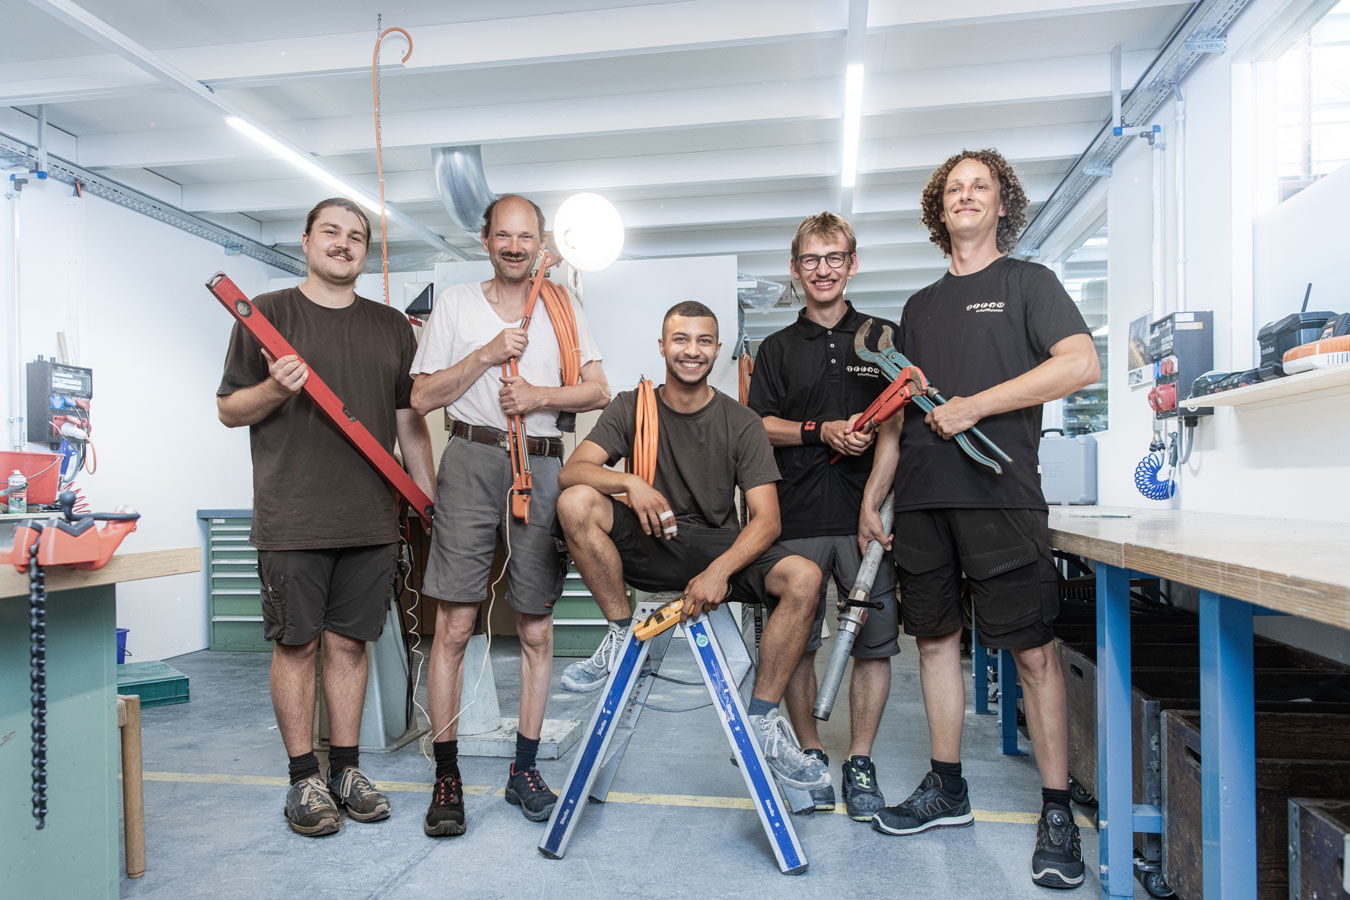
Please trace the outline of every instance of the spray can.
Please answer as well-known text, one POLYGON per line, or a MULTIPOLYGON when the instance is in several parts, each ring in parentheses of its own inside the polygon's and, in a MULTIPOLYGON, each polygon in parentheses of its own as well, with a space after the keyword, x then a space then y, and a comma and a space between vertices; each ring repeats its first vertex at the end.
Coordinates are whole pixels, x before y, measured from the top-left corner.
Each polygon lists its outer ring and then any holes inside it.
POLYGON ((18 513, 22 514, 27 512, 27 490, 28 486, 26 478, 21 471, 16 469, 9 477, 7 483, 8 493, 7 497, 8 501, 7 509, 8 513, 18 513))

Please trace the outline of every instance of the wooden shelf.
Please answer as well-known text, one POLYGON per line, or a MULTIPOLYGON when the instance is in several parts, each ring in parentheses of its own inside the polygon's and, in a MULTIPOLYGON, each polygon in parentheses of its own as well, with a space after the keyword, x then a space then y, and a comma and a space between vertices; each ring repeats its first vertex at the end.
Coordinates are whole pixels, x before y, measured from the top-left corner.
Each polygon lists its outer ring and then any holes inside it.
POLYGON ((1226 406, 1247 406, 1259 408, 1336 395, 1350 392, 1350 364, 1294 374, 1269 382, 1263 382, 1197 398, 1180 401, 1179 406, 1184 409, 1226 406))

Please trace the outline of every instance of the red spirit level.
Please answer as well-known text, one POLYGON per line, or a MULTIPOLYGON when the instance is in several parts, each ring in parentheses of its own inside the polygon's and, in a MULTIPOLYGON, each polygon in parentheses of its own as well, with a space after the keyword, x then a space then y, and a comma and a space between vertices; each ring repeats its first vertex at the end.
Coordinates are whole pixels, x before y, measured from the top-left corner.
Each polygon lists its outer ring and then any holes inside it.
MULTIPOLYGON (((433 503, 392 456, 369 432, 311 367, 302 389, 354 446, 357 450, 401 496, 429 529, 433 518, 433 503)), ((291 355, 301 358, 297 352, 272 324, 223 272, 218 272, 205 284, 209 291, 264 348, 276 359, 291 355)))

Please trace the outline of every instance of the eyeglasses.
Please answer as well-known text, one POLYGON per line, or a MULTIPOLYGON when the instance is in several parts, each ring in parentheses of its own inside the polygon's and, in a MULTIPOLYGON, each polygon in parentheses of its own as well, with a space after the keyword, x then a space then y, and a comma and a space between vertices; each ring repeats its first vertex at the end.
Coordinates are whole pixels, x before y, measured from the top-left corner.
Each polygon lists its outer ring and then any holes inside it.
POLYGON ((801 254, 796 258, 797 265, 804 271, 815 271, 822 260, 832 269, 841 269, 852 254, 840 252, 832 252, 823 256, 815 254, 801 254))

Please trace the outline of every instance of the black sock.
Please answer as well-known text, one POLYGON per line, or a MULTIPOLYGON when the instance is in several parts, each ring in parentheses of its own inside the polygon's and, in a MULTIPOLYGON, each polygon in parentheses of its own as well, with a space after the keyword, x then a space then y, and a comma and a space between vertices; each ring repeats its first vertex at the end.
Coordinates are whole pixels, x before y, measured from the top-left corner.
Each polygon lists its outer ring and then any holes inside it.
POLYGON ((309 777, 320 774, 320 767, 316 756, 312 750, 299 756, 289 757, 289 778, 291 784, 296 784, 309 777))
POLYGON ((535 767, 538 748, 540 743, 540 738, 530 739, 518 733, 516 741, 516 753, 513 771, 522 772, 535 767))
POLYGON ((436 780, 448 775, 458 775, 457 756, 458 747, 456 738, 451 740, 433 742, 433 749, 435 764, 435 776, 436 780))
POLYGON ((962 765, 959 761, 951 763, 944 762, 940 762, 934 759, 930 759, 932 771, 945 779, 958 779, 962 778, 962 765))
POLYGON ((1056 789, 1042 788, 1043 805, 1042 814, 1045 812, 1045 808, 1051 805, 1055 805, 1060 806, 1066 809, 1071 809, 1070 804, 1070 792, 1066 789, 1056 789))
POLYGON ((752 696, 747 709, 748 716, 763 716, 778 708, 779 704, 758 698, 752 696))
POLYGON ((609 620, 609 622, 622 628, 629 627, 632 623, 633 618, 631 615, 626 617, 609 620))
POLYGON ((357 746, 344 746, 330 745, 329 752, 329 777, 335 777, 346 768, 359 766, 359 751, 357 746))

